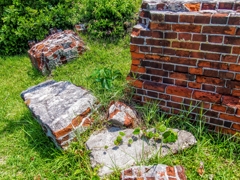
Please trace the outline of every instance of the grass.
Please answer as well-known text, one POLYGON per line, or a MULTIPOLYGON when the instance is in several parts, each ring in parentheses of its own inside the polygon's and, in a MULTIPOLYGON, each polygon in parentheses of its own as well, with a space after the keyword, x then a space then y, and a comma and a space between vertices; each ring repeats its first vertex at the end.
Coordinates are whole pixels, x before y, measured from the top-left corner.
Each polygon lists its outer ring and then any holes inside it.
MULTIPOLYGON (((103 105, 107 105, 111 100, 124 99, 130 99, 129 95, 123 94, 126 87, 126 82, 125 78, 114 81, 114 87, 112 91, 102 90, 101 84, 93 84, 93 79, 88 78, 95 68, 111 67, 115 70, 120 70, 124 77, 126 77, 130 69, 131 60, 129 50, 129 36, 115 43, 90 40, 84 37, 90 50, 84 53, 83 56, 72 62, 55 70, 50 77, 44 77, 31 67, 30 61, 27 55, 0 58, 0 74, 1 78, 0 85, 0 178, 4 180, 15 179, 83 179, 98 179, 97 172, 97 168, 93 169, 90 164, 89 153, 85 146, 85 143, 91 133, 96 129, 102 126, 97 124, 82 135, 78 142, 74 142, 71 147, 65 152, 56 149, 51 141, 46 137, 41 128, 32 116, 20 97, 21 92, 31 86, 35 85, 48 79, 53 79, 59 81, 69 81, 75 84, 90 89, 98 98, 103 105)), ((183 165, 186 169, 188 179, 208 179, 213 175, 214 179, 236 180, 240 179, 240 142, 229 137, 208 132, 198 124, 195 126, 189 126, 186 118, 178 119, 185 116, 178 116, 169 121, 169 125, 191 131, 196 137, 198 141, 196 145, 187 150, 182 151, 175 155, 170 155, 163 158, 157 156, 149 160, 143 160, 148 165, 157 164, 159 163, 171 165, 183 165), (202 177, 198 175, 197 170, 201 160, 204 164, 205 172, 202 177)), ((141 109, 150 124, 152 117, 165 121, 167 120, 166 116, 156 116, 154 107, 148 106, 141 109)), ((119 171, 117 171, 105 179, 119 179, 119 171)))

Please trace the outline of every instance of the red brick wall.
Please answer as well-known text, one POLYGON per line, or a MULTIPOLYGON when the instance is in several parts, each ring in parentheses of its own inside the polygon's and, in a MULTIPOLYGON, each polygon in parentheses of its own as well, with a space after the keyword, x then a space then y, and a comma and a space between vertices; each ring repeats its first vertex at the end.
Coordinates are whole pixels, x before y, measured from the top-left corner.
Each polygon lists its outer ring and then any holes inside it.
POLYGON ((225 3, 221 2, 209 3, 180 3, 175 5, 171 4, 143 2, 139 16, 139 24, 132 29, 130 48, 132 59, 131 71, 128 78, 134 80, 132 84, 135 90, 134 100, 144 102, 151 100, 159 100, 160 108, 169 113, 178 113, 183 110, 187 110, 191 105, 196 107, 191 114, 192 119, 196 119, 202 105, 205 118, 209 128, 216 131, 220 131, 233 134, 237 131, 240 132, 240 61, 239 57, 240 49, 240 14, 236 13, 240 8, 240 3, 229 2, 225 3), (180 7, 180 12, 175 9, 180 7))

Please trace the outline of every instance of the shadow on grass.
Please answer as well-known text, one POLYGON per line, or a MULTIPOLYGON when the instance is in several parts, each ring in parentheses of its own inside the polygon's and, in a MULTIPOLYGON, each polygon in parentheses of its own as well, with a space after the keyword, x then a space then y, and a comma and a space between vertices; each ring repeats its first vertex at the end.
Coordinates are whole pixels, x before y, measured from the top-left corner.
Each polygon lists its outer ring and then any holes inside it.
POLYGON ((4 129, 0 130, 0 134, 17 134, 16 131, 22 131, 24 132, 24 136, 19 135, 21 136, 15 138, 19 138, 21 143, 20 146, 24 146, 36 152, 43 158, 53 159, 55 156, 52 154, 61 153, 61 151, 55 147, 54 143, 48 138, 37 121, 34 119, 31 113, 26 111, 22 117, 18 120, 4 120, 6 121, 4 129))

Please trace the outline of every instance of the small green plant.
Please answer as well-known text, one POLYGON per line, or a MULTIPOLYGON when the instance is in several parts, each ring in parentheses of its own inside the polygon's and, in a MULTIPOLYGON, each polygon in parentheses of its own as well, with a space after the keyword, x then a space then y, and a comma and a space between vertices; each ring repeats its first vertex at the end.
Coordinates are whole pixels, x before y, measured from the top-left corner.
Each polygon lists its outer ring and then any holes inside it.
POLYGON ((89 78, 93 79, 94 83, 100 83, 102 88, 102 89, 107 90, 111 90, 113 88, 113 84, 114 80, 121 78, 122 78, 122 75, 120 71, 118 70, 113 70, 113 68, 111 67, 109 68, 105 67, 100 69, 95 69, 89 78))
POLYGON ((117 146, 120 145, 123 141, 122 137, 126 135, 125 134, 124 132, 119 132, 119 136, 116 136, 118 137, 114 140, 114 144, 117 146))

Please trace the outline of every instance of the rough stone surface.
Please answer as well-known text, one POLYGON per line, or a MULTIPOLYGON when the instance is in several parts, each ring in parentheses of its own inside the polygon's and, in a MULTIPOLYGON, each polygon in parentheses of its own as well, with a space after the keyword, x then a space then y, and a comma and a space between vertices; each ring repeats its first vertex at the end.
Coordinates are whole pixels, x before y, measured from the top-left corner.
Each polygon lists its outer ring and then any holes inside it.
POLYGON ((176 166, 169 166, 161 164, 157 164, 159 165, 149 166, 135 166, 128 169, 122 171, 121 174, 121 180, 132 180, 136 179, 147 180, 186 180, 187 178, 185 172, 184 167, 178 165, 176 166))
POLYGON ((32 113, 42 127, 48 137, 50 137, 57 147, 65 149, 71 141, 75 138, 77 133, 80 133, 90 126, 92 122, 91 118, 91 114, 96 107, 96 98, 92 95, 86 90, 80 87, 75 86, 69 82, 62 81, 58 82, 51 80, 42 83, 38 85, 32 87, 21 93, 21 96, 32 113))
POLYGON ((31 60, 32 65, 35 67, 45 75, 50 73, 52 69, 57 68, 55 67, 64 64, 77 57, 86 49, 84 44, 83 42, 76 33, 70 30, 64 30, 66 31, 58 32, 49 36, 44 40, 32 46, 28 53, 31 60))
POLYGON ((164 156, 170 153, 176 153, 180 150, 187 148, 195 144, 196 140, 194 136, 190 133, 182 130, 175 130, 178 134, 178 140, 174 143, 169 143, 163 144, 160 154, 160 143, 153 142, 146 139, 133 136, 133 129, 128 129, 122 130, 116 127, 110 127, 112 128, 105 129, 99 132, 92 134, 86 144, 88 148, 91 152, 91 163, 93 167, 97 165, 102 165, 99 171, 99 175, 103 176, 114 171, 112 170, 117 167, 123 169, 131 166, 135 163, 148 158, 159 153, 159 155, 164 156), (122 144, 118 146, 114 146, 114 141, 119 134, 120 130, 126 134, 122 138, 122 144), (131 138, 135 139, 131 145, 128 145, 128 140, 131 138))
POLYGON ((137 121, 137 117, 136 113, 132 108, 121 102, 112 102, 108 110, 108 120, 112 125, 120 127, 124 126, 127 127, 133 127, 134 123, 137 121))

